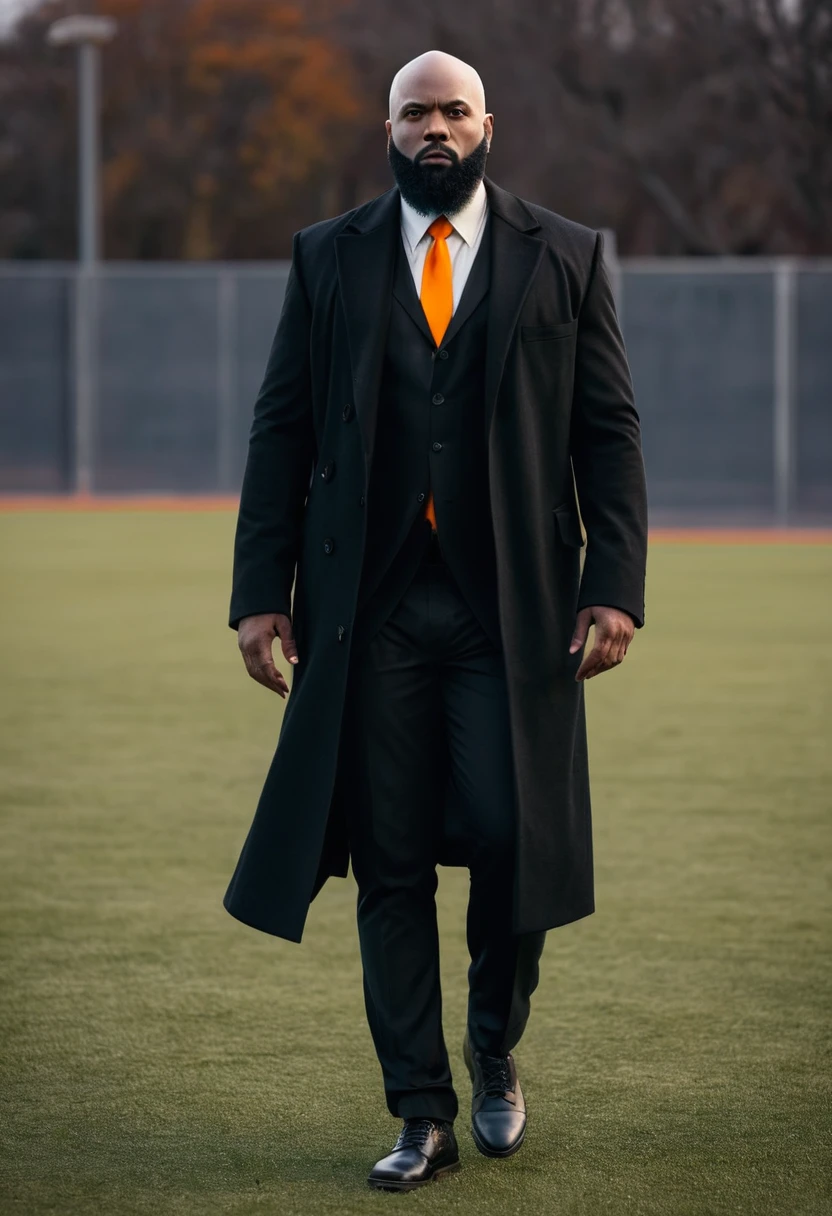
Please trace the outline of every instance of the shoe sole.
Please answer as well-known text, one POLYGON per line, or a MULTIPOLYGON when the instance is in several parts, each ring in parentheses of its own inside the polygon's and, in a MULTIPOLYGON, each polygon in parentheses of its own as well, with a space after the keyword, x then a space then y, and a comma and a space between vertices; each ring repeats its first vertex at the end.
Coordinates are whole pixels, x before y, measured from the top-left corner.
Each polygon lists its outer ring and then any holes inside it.
POLYGON ((512 1146, 507 1150, 496 1150, 487 1145, 479 1136, 475 1128, 472 1123, 471 1128, 471 1134, 478 1151, 484 1156, 492 1158, 507 1158, 515 1154, 520 1148, 524 1141, 526 1133, 526 1127, 524 1126, 523 1130, 512 1146))
POLYGON ((443 1176, 459 1169, 462 1162, 458 1161, 438 1169, 428 1178, 421 1181, 396 1183, 397 1182, 368 1179, 368 1184, 371 1188, 384 1191, 399 1192, 408 1191, 421 1188, 439 1180, 443 1176))

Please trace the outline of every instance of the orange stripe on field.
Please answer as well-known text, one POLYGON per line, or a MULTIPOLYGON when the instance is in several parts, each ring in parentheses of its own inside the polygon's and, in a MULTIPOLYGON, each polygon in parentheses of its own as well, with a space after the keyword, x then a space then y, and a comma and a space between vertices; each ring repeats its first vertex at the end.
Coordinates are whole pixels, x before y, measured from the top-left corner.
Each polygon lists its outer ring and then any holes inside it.
MULTIPOLYGON (((237 510, 239 501, 238 496, 196 495, 0 495, 0 512, 68 511, 73 512, 111 511, 204 512, 237 510)), ((681 527, 651 527, 649 534, 651 543, 734 544, 832 544, 832 528, 816 527, 775 528, 769 527, 681 527)))

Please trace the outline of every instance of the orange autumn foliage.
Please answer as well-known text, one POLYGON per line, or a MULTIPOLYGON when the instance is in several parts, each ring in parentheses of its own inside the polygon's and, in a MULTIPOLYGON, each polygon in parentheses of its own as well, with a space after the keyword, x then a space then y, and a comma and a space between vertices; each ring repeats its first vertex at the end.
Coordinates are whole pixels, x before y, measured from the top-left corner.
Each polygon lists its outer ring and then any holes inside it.
MULTIPOLYGON (((309 6, 265 0, 107 0, 96 7, 118 19, 120 31, 103 56, 103 185, 107 257, 213 258, 227 256, 275 256, 287 253, 285 211, 325 207, 326 169, 337 149, 339 156, 359 111, 347 57, 324 36, 326 11, 309 16, 309 6), (270 227, 281 232, 281 241, 270 238, 270 227)), ((71 5, 48 5, 49 20, 71 5)))

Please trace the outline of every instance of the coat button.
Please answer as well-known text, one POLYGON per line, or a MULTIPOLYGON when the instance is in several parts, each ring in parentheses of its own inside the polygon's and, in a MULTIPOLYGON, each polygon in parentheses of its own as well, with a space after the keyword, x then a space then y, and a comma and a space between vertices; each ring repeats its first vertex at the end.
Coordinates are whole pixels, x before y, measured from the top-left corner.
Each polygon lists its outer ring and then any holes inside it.
POLYGON ((435 452, 439 452, 442 448, 442 444, 439 442, 434 442, 432 445, 432 450, 435 452))
POLYGON ((343 642, 346 630, 344 625, 340 624, 337 627, 337 638, 338 642, 343 642))
POLYGON ((321 476, 325 482, 329 482, 334 475, 335 469, 335 461, 329 461, 322 467, 321 476))
POLYGON ((417 495, 417 500, 419 503, 423 502, 425 498, 425 494, 423 492, 419 492, 417 495))
POLYGON ((438 357, 442 360, 448 359, 449 355, 448 351, 445 349, 441 349, 438 353, 438 357))
POLYGON ((363 507, 365 503, 365 497, 366 496, 362 495, 359 498, 358 503, 359 507, 363 507))
POLYGON ((332 554, 334 550, 334 539, 329 537, 324 539, 323 546, 324 552, 327 554, 332 554))
POLYGON ((349 422, 352 418, 355 411, 351 402, 347 402, 344 406, 342 412, 342 418, 344 422, 349 422))
POLYGON ((443 404, 445 400, 444 396, 440 393, 435 393, 432 398, 433 405, 439 405, 443 404))

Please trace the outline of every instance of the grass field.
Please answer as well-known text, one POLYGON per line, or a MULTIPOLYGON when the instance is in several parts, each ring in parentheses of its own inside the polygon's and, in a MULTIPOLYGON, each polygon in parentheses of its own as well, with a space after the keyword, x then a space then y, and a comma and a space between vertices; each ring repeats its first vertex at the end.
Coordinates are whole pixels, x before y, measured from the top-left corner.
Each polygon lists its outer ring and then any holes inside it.
POLYGON ((433 1213, 715 1216, 830 1213, 829 1011, 832 1006, 828 893, 832 751, 832 547, 655 545, 648 573, 648 620, 623 667, 587 686, 597 859, 598 913, 549 935, 529 1029, 516 1054, 531 1113, 523 1151, 506 1163, 479 1157, 467 1132, 469 1089, 460 1058, 465 996, 464 873, 444 871, 440 890, 447 1033, 462 1097, 461 1173, 419 1194, 389 1197, 366 1189, 366 1170, 390 1147, 399 1125, 387 1115, 361 999, 352 881, 333 880, 315 903, 301 947, 261 935, 233 921, 220 906, 278 731, 283 702, 246 679, 226 614, 234 514, 45 513, 0 515, 2 779, 0 1212, 32 1214, 369 1214, 405 1207, 433 1213))

